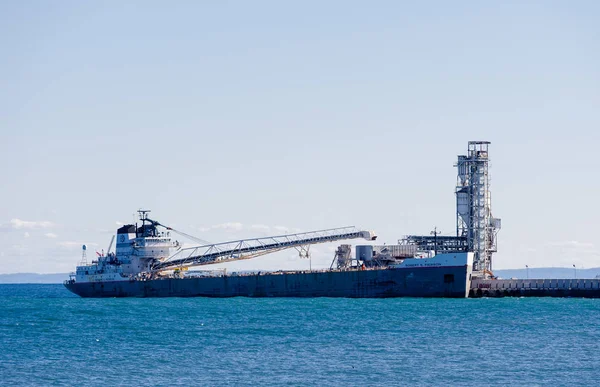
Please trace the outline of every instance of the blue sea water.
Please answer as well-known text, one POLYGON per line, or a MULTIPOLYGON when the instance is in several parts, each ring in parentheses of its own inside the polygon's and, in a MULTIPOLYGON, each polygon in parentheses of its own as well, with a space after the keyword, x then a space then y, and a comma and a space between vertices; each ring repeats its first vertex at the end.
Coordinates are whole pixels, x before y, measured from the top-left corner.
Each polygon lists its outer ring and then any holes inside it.
POLYGON ((71 294, 60 285, 0 285, 0 385, 292 385, 338 386, 343 385, 597 385, 600 374, 600 300, 535 298, 472 299, 251 299, 247 298, 215 299, 196 298, 190 299, 82 299, 71 294))

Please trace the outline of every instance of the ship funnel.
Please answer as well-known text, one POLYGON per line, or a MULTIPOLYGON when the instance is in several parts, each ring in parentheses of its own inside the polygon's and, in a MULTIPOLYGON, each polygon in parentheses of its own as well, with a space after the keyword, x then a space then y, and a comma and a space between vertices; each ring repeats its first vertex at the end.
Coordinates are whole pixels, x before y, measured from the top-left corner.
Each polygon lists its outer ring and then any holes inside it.
POLYGON ((136 225, 125 225, 117 230, 117 248, 125 247, 129 247, 133 241, 136 237, 136 225))

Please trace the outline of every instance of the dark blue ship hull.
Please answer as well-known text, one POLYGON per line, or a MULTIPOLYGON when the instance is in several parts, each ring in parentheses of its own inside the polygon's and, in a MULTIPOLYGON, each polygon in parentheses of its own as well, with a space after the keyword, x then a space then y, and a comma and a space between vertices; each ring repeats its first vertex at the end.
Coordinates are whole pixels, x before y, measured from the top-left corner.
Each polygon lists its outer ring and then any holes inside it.
POLYGON ((64 284, 70 291, 82 297, 234 297, 238 296, 253 297, 339 297, 362 298, 411 297, 439 297, 466 298, 470 287, 470 266, 408 268, 312 272, 272 273, 257 275, 250 275, 189 278, 171 278, 109 282, 90 282, 80 283, 68 281, 64 284))

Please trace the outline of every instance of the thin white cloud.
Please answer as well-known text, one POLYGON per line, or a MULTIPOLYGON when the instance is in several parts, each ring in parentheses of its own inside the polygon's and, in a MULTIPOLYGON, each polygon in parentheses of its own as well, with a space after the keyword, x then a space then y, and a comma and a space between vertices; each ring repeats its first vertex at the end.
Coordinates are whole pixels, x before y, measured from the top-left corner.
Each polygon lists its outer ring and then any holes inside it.
POLYGON ((595 247, 594 243, 588 242, 576 241, 572 241, 556 242, 552 242, 547 245, 552 249, 559 251, 563 254, 572 254, 582 256, 588 255, 589 256, 596 256, 600 255, 600 251, 595 247))
POLYGON ((261 224, 253 224, 255 225, 251 225, 250 228, 251 230, 260 232, 269 233, 271 229, 269 226, 261 224))
POLYGON ((281 234, 285 234, 290 233, 290 229, 284 226, 274 226, 273 228, 276 233, 281 234))
POLYGON ((220 230, 228 232, 237 232, 248 231, 264 235, 276 235, 287 234, 293 232, 299 232, 299 229, 291 229, 287 227, 283 226, 271 226, 260 224, 246 225, 240 222, 228 222, 224 223, 210 226, 206 227, 197 227, 189 226, 200 232, 207 232, 213 230, 220 230))
POLYGON ((46 237, 51 238, 57 238, 58 236, 57 234, 53 233, 49 232, 51 233, 48 233, 44 234, 46 237))
POLYGON ((236 222, 229 222, 227 223, 219 224, 211 227, 211 229, 219 229, 227 231, 232 232, 240 231, 244 229, 244 225, 242 223, 236 222))
POLYGON ((548 243, 548 246, 558 247, 573 248, 580 248, 587 247, 585 248, 594 247, 594 244, 589 242, 584 242, 572 240, 570 241, 557 241, 548 243))
POLYGON ((11 226, 15 229, 31 229, 50 228, 55 226, 55 224, 49 221, 26 221, 19 219, 14 218, 10 222, 11 226))

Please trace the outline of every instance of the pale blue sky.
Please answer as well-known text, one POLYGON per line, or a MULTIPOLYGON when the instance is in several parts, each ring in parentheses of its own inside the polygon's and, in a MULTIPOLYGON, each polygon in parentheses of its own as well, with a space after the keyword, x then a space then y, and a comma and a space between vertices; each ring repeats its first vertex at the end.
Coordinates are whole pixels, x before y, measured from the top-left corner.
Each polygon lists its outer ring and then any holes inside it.
MULTIPOLYGON (((493 213, 504 220, 494 264, 496 268, 547 266, 600 266, 598 148, 600 144, 600 2, 588 1, 491 2, 309 1, 72 2, 0 1, 0 271, 64 272, 75 268, 82 242, 106 248, 117 222, 126 222, 139 207, 151 208, 155 218, 205 239, 217 241, 290 229, 311 230, 352 224, 377 231, 382 242, 392 243, 404 234, 429 232, 434 226, 451 235, 455 228, 454 161, 471 140, 491 140, 493 213)), ((307 266, 291 252, 234 266, 266 268, 307 266)), ((318 246, 312 265, 329 265, 334 246, 318 246)))

